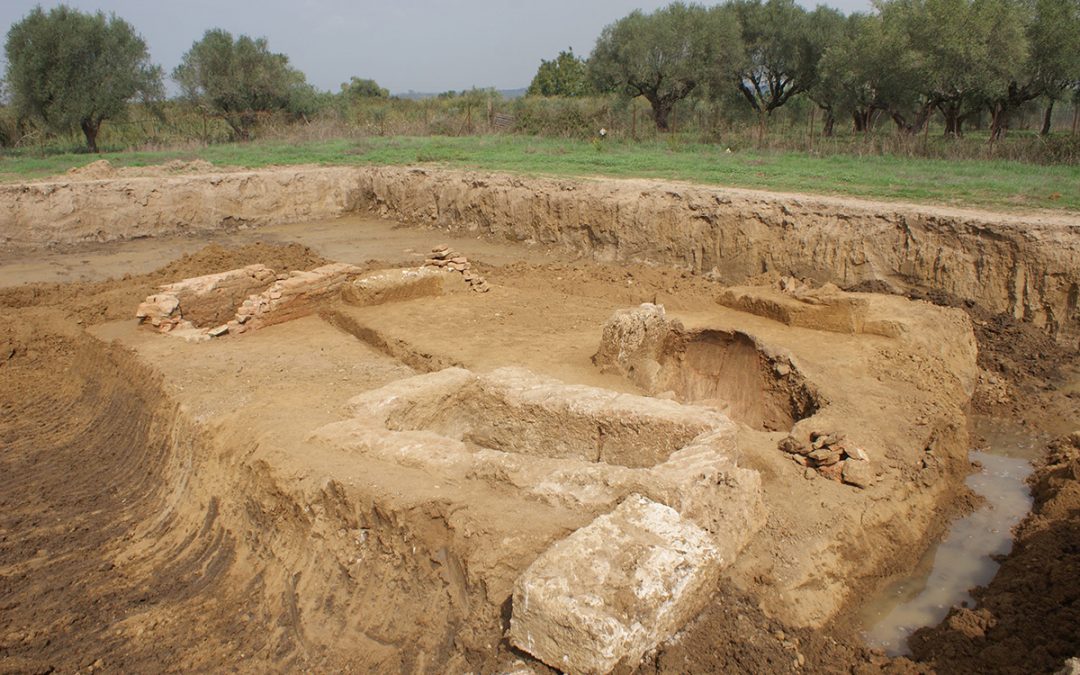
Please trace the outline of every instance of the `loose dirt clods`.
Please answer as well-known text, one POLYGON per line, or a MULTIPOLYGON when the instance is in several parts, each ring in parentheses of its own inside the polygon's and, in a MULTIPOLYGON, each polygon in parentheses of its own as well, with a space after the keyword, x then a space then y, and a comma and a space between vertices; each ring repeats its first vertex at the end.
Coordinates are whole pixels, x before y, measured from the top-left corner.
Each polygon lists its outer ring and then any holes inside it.
MULTIPOLYGON (((1057 417, 1079 414, 1069 381, 1075 355, 1061 350, 1053 373, 1013 342, 1038 326, 892 295, 857 293, 772 273, 734 287, 661 265, 554 259, 525 246, 449 238, 428 254, 436 235, 421 229, 386 229, 381 246, 403 258, 372 262, 366 249, 332 260, 292 244, 209 249, 148 275, 102 282, 0 288, 0 671, 189 670, 422 672, 812 672, 980 672, 1027 665, 1051 672, 1077 652, 1074 585, 1059 583, 1075 565, 1076 443, 1065 437, 1036 476, 1036 513, 1020 530, 1016 550, 977 608, 957 609, 944 625, 918 633, 914 662, 868 651, 851 629, 851 610, 889 575, 904 574, 955 513, 972 506, 961 484, 968 470, 967 406, 1023 406, 1034 426, 1041 406, 1057 417), (505 258, 497 265, 474 253, 471 242, 505 258), (191 341, 170 338, 187 329, 206 337, 191 341)), ((626 230, 615 243, 600 228, 592 250, 631 247, 626 230)), ((377 189, 397 210, 421 202, 377 189)), ((487 221, 481 199, 467 217, 487 221)))

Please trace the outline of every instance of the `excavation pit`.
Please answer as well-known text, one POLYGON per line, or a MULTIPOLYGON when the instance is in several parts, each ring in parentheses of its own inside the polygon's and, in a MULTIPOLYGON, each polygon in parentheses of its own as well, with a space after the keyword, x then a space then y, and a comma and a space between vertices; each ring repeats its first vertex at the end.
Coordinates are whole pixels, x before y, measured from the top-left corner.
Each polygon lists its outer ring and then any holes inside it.
MULTIPOLYGON (((464 201, 478 186, 402 172, 402 177, 446 190, 396 192, 399 184, 348 186, 348 204, 375 202, 462 230, 462 236, 353 217, 312 225, 268 226, 257 235, 311 241, 321 255, 361 266, 374 259, 415 267, 437 240, 477 257, 491 288, 489 293, 440 293, 431 279, 400 287, 407 272, 390 270, 386 287, 366 272, 278 317, 251 315, 244 337, 187 344, 120 321, 165 275, 115 283, 110 303, 122 298, 123 312, 77 310, 94 339, 119 340, 146 382, 160 383, 163 423, 189 430, 164 487, 167 504, 146 511, 151 538, 118 542, 107 561, 133 580, 145 571, 130 560, 172 561, 176 548, 202 534, 229 539, 230 556, 213 562, 237 592, 193 618, 188 605, 164 595, 144 612, 100 624, 138 649, 152 649, 201 624, 232 628, 238 615, 253 628, 221 635, 245 647, 262 639, 253 668, 396 672, 501 672, 515 588, 533 563, 639 495, 707 533, 724 561, 720 588, 735 587, 779 624, 812 631, 826 624, 934 538, 968 469, 962 415, 979 376, 970 324, 961 312, 892 297, 814 289, 741 288, 728 293, 709 275, 687 273, 681 250, 692 251, 695 271, 746 256, 744 244, 694 230, 696 218, 664 223, 681 248, 666 248, 667 236, 629 235, 626 209, 612 210, 612 227, 598 226, 597 211, 566 210, 562 220, 535 221, 517 206, 490 218, 506 201, 464 201), (619 350, 649 358, 590 362, 611 312, 653 299, 683 325, 663 332, 656 351, 619 350), (788 434, 809 440, 818 432, 841 435, 864 452, 871 481, 858 485, 831 479, 778 447, 788 434), (546 259, 545 243, 580 243, 613 265, 572 258, 546 259), (528 248, 477 236, 510 231, 543 243, 528 248), (457 388, 429 387, 428 375, 457 388)), ((688 670, 724 669, 693 658, 748 626, 723 620, 732 607, 726 594, 655 657, 667 670, 691 648, 688 670)), ((852 275, 844 284, 904 266, 890 259, 858 257, 868 239, 860 228, 857 248, 818 257, 852 275)), ((784 268, 793 257, 771 246, 725 282, 784 268)), ((635 185, 626 202, 664 201, 643 223, 672 210, 672 200, 649 186, 635 185)), ((179 662, 197 671, 228 650, 191 646, 179 662)), ((585 189, 553 186, 536 204, 578 204, 585 189)), ((255 257, 185 268, 185 274, 213 273, 262 261, 255 257)), ((14 372, 30 346, 0 347, 4 373, 14 372)), ((17 312, 40 333, 45 295, 17 312)), ((1055 290, 1024 280, 1023 308, 1055 290)), ((531 199, 540 190, 484 177, 495 187, 531 199)), ((164 257, 175 243, 143 239, 139 250, 164 257)), ((208 303, 205 317, 184 315, 203 328, 225 317, 208 303)), ((269 284, 220 303, 225 310, 269 290, 269 284)), ((809 671, 828 659, 806 652, 809 671)), ((620 558, 601 546, 596 561, 620 558)), ((1001 285, 1002 274, 971 291, 1001 285)), ((703 572, 702 597, 715 577, 703 572)), ((688 604, 674 624, 698 611, 688 604)), ((1025 280, 1045 273, 1028 266, 1025 280)), ((145 671, 158 664, 134 659, 145 671)), ((684 190, 695 206, 706 201, 684 190)))
POLYGON ((712 407, 755 429, 770 431, 788 430, 798 421, 813 416, 821 405, 819 396, 787 355, 766 348, 743 331, 710 329, 686 330, 678 320, 669 321, 662 306, 644 304, 634 309, 617 311, 605 326, 600 348, 592 361, 604 371, 621 374, 651 394, 665 395, 679 401, 712 407))
POLYGON ((630 494, 640 493, 675 509, 725 540, 722 549, 729 561, 763 519, 757 473, 737 467, 736 425, 717 411, 579 385, 568 385, 520 368, 503 368, 484 375, 453 368, 401 380, 353 398, 347 406, 351 419, 321 428, 314 437, 327 445, 355 450, 377 459, 416 467, 462 481, 474 480, 496 488, 514 490, 527 499, 595 513, 611 507, 630 494))
POLYGON ((321 427, 312 437, 324 446, 362 454, 373 460, 419 469, 443 483, 471 484, 599 517, 540 555, 517 581, 512 622, 514 643, 550 664, 574 672, 603 673, 621 659, 635 660, 675 631, 702 607, 721 569, 730 564, 755 531, 765 522, 759 474, 737 466, 736 426, 726 417, 709 409, 579 385, 569 385, 512 366, 484 374, 453 368, 404 379, 353 398, 347 406, 351 419, 321 427), (610 600, 589 613, 578 612, 592 596, 610 600), (569 629, 566 622, 571 614, 579 617, 569 629))

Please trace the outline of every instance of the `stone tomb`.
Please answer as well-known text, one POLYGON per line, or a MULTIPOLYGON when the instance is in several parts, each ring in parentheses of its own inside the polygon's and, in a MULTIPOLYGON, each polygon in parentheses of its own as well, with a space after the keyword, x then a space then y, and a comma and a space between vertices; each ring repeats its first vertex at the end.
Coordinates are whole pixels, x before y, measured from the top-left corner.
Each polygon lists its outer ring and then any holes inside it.
POLYGON ((569 672, 604 673, 620 661, 635 663, 643 653, 674 633, 703 607, 720 571, 765 521, 758 473, 737 466, 736 425, 724 415, 710 409, 561 382, 510 366, 482 375, 458 367, 404 379, 353 398, 348 405, 351 417, 316 430, 314 440, 375 459, 423 469, 438 481, 480 481, 500 490, 513 489, 522 499, 538 500, 597 515, 593 522, 551 546, 521 575, 515 587, 510 636, 511 642, 552 666, 569 672))

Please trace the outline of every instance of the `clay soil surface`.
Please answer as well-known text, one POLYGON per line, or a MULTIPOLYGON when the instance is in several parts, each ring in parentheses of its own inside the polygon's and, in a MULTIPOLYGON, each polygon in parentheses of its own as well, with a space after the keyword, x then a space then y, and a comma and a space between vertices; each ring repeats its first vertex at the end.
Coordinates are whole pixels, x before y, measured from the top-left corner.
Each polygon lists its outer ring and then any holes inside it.
MULTIPOLYGON (((336 421, 347 398, 421 372, 459 365, 482 373, 509 364, 569 382, 642 394, 635 384, 592 365, 603 322, 617 309, 658 302, 689 325, 748 325, 766 337, 781 331, 760 317, 741 318, 715 304, 721 285, 702 276, 663 267, 592 262, 539 246, 503 243, 355 217, 203 236, 100 244, 0 255, 0 673, 214 671, 504 672, 520 658, 538 673, 550 671, 504 642, 469 628, 462 609, 478 597, 459 593, 451 544, 418 562, 394 537, 399 528, 478 528, 472 514, 440 500, 406 503, 420 477, 406 468, 373 466, 360 473, 334 454, 308 448, 310 430, 336 421), (241 337, 194 345, 137 329, 134 307, 164 283, 259 263, 283 273, 341 260, 368 270, 416 266, 440 242, 466 253, 494 290, 362 309, 340 307, 241 337), (347 561, 338 541, 355 537, 350 515, 338 513, 354 483, 398 510, 374 514, 356 536, 384 542, 382 562, 347 561), (357 625, 353 617, 418 591, 408 584, 442 573, 449 598, 357 625), (354 580, 363 569, 380 570, 378 579, 354 580), (314 480, 322 474, 339 476, 342 486, 314 480), (311 558, 323 546, 333 562, 311 558), (363 589, 351 596, 339 590, 351 583, 363 589)), ((786 597, 770 589, 799 572, 799 547, 831 540, 828 525, 855 489, 812 476, 774 452, 784 432, 744 428, 745 464, 761 472, 772 516, 697 618, 628 671, 670 673, 705 672, 1051 672, 1080 651, 1080 439, 1067 437, 1080 417, 1080 360, 1032 327, 946 297, 929 297, 936 305, 963 309, 975 326, 980 374, 972 406, 978 412, 1018 421, 1055 440, 1035 478, 1036 509, 1017 533, 1016 547, 975 608, 955 609, 942 625, 918 632, 912 658, 891 658, 864 646, 853 621, 858 603, 851 595, 833 612, 825 598, 785 610, 786 597), (799 518, 812 522, 814 533, 801 532, 799 518)), ((873 356, 891 354, 884 339, 831 336, 829 349, 820 349, 821 332, 784 331, 787 347, 810 363, 808 376, 827 383, 830 366, 853 400, 893 395, 918 406, 943 383, 919 380, 916 367, 894 383, 858 385, 860 370, 874 371, 873 356)), ((517 534, 528 548, 585 524, 573 513, 551 507, 536 524, 509 511, 487 527, 517 534)), ((970 506, 963 492, 922 474, 903 478, 936 489, 947 505, 924 519, 929 533, 940 533, 950 517, 970 506)), ((905 439, 926 430, 889 421, 890 410, 871 420, 905 439)), ((884 569, 848 584, 855 597, 897 570, 884 569)), ((868 527, 864 536, 884 547, 893 533, 887 523, 868 527)), ((859 559, 842 547, 829 549, 843 570, 858 569, 859 559)), ((498 579, 505 551, 488 555, 492 579, 498 579)), ((501 496, 484 493, 485 509, 498 513, 501 496)))

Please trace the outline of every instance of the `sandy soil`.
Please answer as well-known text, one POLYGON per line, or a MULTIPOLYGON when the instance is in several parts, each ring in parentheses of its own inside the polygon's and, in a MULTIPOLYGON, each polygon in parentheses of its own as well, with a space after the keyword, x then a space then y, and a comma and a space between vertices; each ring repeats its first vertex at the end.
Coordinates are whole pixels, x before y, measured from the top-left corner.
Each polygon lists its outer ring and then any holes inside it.
MULTIPOLYGON (((900 570, 966 501, 957 483, 966 470, 965 441, 950 410, 962 397, 946 363, 903 340, 793 328, 716 305, 720 284, 701 275, 666 267, 599 263, 549 248, 397 227, 384 221, 345 219, 238 231, 212 239, 193 237, 102 244, 0 258, 0 671, 325 670, 498 672, 522 656, 500 640, 500 589, 544 543, 582 524, 582 514, 553 508, 526 514, 505 494, 472 486, 448 497, 421 472, 354 460, 308 443, 310 430, 339 419, 348 397, 435 366, 460 365, 479 371, 516 364, 571 382, 635 392, 635 384, 591 365, 603 323, 614 309, 659 301, 690 328, 743 329, 790 352, 855 437, 863 426, 879 449, 883 480, 868 492, 810 475, 775 450, 783 434, 745 427, 740 436, 744 464, 762 473, 770 522, 743 552, 700 617, 641 664, 641 672, 1049 672, 1080 650, 1074 584, 1080 499, 1075 442, 1057 442, 1037 477, 1037 509, 1018 532, 1017 547, 975 610, 957 610, 941 626, 919 633, 915 660, 887 658, 863 647, 850 621, 860 593, 900 570), (324 313, 233 339, 195 345, 136 329, 131 319, 135 306, 161 283, 261 262, 281 272, 339 259, 369 269, 416 264, 434 243, 444 242, 468 253, 495 288, 486 295, 463 293, 366 308, 331 306, 324 313), (367 330, 360 335, 336 328, 325 313, 344 315, 367 330), (351 559, 360 536, 375 543, 369 560, 351 559), (939 462, 915 460, 937 440, 939 462), (492 544, 512 534, 518 542, 509 547, 492 544)), ((981 372, 973 404, 980 411, 1021 420, 1033 429, 1063 434, 1079 416, 1076 355, 1034 325, 938 295, 937 304, 963 308, 975 326, 981 372)), ((949 313, 895 298, 888 310, 925 332, 949 313)))

